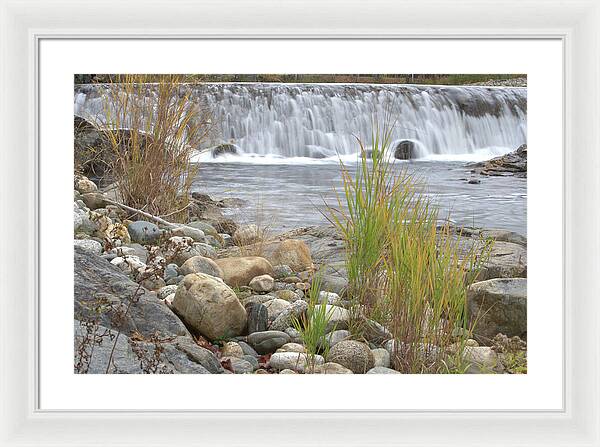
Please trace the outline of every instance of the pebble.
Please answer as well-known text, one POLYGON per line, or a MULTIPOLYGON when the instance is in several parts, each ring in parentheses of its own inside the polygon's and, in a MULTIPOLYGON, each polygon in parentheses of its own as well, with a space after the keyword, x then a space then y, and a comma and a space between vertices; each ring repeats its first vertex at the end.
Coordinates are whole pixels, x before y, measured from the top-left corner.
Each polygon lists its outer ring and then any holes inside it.
POLYGON ((249 344, 260 354, 265 354, 275 352, 276 349, 291 341, 289 335, 284 332, 269 330, 271 331, 258 332, 254 332, 247 337, 248 344, 249 344))

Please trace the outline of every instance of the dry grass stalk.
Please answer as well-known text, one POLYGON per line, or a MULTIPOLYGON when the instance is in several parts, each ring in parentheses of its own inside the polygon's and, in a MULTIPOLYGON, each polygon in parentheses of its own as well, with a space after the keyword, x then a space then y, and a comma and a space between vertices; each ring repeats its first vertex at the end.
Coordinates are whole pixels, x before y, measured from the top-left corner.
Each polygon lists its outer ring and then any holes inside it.
MULTIPOLYGON (((106 135, 113 153, 112 171, 125 204, 148 212, 155 215, 166 215, 185 208, 189 201, 189 190, 197 171, 196 167, 190 160, 195 151, 209 138, 213 127, 211 110, 194 95, 190 85, 183 84, 184 78, 178 75, 124 75, 114 78, 105 91, 105 106, 103 122, 98 119, 96 123, 106 135)), ((182 211, 172 216, 173 220, 182 220, 186 214, 182 211)))

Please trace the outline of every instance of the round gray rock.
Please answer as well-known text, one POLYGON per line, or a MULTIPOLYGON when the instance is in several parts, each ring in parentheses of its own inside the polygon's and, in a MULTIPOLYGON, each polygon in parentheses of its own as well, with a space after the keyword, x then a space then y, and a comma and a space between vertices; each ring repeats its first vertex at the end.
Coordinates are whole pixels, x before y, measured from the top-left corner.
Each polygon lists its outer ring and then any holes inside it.
POLYGON ((327 361, 337 363, 349 369, 356 374, 366 373, 369 370, 374 367, 374 358, 370 348, 364 343, 354 340, 343 340, 338 343, 331 349, 327 361))
POLYGON ((129 224, 127 228, 130 235, 132 241, 142 244, 152 244, 156 242, 160 236, 161 232, 157 225, 150 222, 140 220, 129 224))
POLYGON ((260 354, 265 354, 275 352, 277 349, 285 344, 290 342, 290 336, 284 332, 278 331, 266 331, 264 332, 255 332, 249 335, 247 339, 248 343, 260 354))

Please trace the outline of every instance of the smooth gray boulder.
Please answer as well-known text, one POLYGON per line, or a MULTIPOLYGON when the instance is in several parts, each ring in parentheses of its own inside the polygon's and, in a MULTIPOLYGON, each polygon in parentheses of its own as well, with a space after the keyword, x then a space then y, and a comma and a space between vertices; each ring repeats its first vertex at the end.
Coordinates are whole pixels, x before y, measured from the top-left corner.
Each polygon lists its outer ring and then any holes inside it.
POLYGON ((497 278, 475 283, 469 287, 467 296, 468 311, 471 322, 476 322, 475 331, 476 338, 480 343, 489 345, 493 339, 499 332, 509 337, 516 336, 526 340, 527 332, 527 278, 497 278))

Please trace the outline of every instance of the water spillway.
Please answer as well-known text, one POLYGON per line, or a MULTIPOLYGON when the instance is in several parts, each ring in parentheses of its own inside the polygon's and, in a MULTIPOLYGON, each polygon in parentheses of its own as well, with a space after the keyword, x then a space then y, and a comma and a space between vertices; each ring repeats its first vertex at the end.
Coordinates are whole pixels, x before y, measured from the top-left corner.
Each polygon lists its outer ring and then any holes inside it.
MULTIPOLYGON (((393 124, 392 139, 394 143, 406 140, 414 142, 415 158, 466 156, 480 154, 489 157, 514 150, 526 141, 527 88, 399 85, 339 84, 212 83, 196 87, 195 99, 203 101, 212 108, 217 126, 217 140, 212 144, 225 143, 235 145, 239 155, 253 154, 266 156, 324 158, 355 154, 358 149, 356 138, 360 138, 368 148, 371 143, 373 122, 393 124)), ((101 90, 107 86, 93 85, 75 87, 75 115, 97 118, 103 109, 101 90)))

